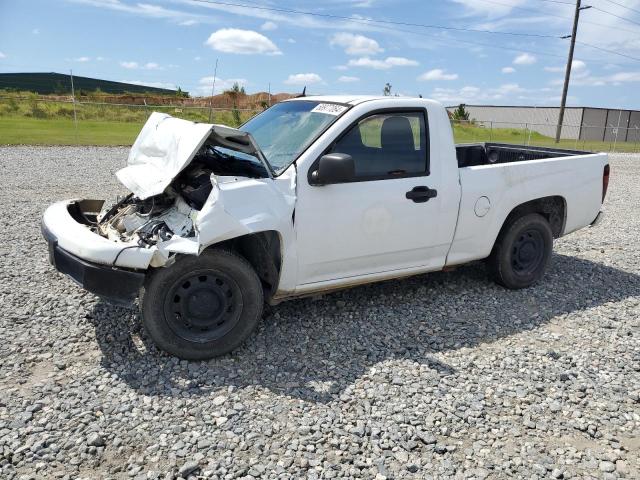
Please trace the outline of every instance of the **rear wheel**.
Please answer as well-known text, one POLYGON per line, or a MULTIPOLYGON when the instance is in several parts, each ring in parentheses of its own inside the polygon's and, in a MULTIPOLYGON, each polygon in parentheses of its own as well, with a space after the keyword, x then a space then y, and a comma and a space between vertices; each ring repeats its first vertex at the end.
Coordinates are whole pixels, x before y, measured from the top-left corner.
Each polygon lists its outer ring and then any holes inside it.
POLYGON ((487 268, 490 275, 496 282, 510 289, 519 289, 528 287, 542 278, 550 262, 553 245, 553 236, 551 228, 548 222, 543 216, 533 213, 516 219, 509 222, 500 234, 490 256, 487 260, 487 268))
POLYGON ((160 348, 183 359, 196 360, 207 359, 227 353, 241 344, 255 328, 262 314, 263 292, 261 283, 252 267, 245 259, 231 251, 215 249, 196 257, 183 257, 170 267, 160 269, 151 276, 146 285, 142 303, 143 323, 150 336, 160 348))

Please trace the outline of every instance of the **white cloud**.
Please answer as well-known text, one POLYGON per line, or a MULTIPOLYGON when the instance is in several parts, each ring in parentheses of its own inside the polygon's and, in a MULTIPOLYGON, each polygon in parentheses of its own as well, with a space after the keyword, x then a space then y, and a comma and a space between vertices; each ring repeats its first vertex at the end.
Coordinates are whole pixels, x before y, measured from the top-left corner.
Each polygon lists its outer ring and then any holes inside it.
POLYGON ((416 66, 420 64, 416 61, 402 57, 389 57, 384 60, 376 59, 372 59, 368 57, 359 57, 361 58, 348 60, 348 66, 369 68, 381 70, 389 69, 395 66, 416 66))
POLYGON ((391 65, 387 64, 382 60, 376 59, 372 59, 368 57, 361 57, 361 58, 349 60, 348 66, 369 68, 382 70, 391 68, 391 65))
POLYGON ((296 40, 292 38, 288 38, 287 41, 288 43, 292 44, 296 44, 297 42, 296 40))
POLYGON ((575 61, 571 62, 571 68, 574 70, 582 70, 586 68, 587 68, 587 64, 585 63, 581 60, 573 60, 575 61))
POLYGON ((360 79, 359 77, 351 76, 341 76, 338 78, 338 82, 345 83, 351 83, 360 81, 360 79))
POLYGON ((201 59, 201 57, 200 56, 196 56, 195 58, 194 56, 194 61, 200 61, 201 59))
POLYGON ((168 82, 152 82, 136 80, 120 80, 121 82, 126 83, 137 85, 169 89, 176 89, 176 85, 172 83, 168 82))
POLYGON ((498 86, 497 92, 502 95, 508 95, 513 93, 517 93, 525 91, 522 87, 515 83, 512 83, 508 84, 504 84, 499 87, 498 86))
POLYGON ((120 64, 123 68, 130 69, 135 69, 139 68, 139 64, 137 62, 133 61, 121 61, 120 64))
POLYGON ((430 96, 434 99, 444 103, 467 103, 500 102, 510 98, 522 98, 522 94, 527 92, 525 89, 514 83, 499 85, 501 86, 494 88, 480 88, 472 85, 463 87, 459 89, 441 88, 434 89, 430 96))
POLYGON ((187 19, 189 20, 180 21, 178 24, 178 25, 183 26, 193 26, 198 24, 199 23, 198 21, 191 19, 187 19))
POLYGON ((340 71, 344 71, 348 70, 348 67, 345 65, 337 65, 330 68, 340 71))
POLYGON ((515 68, 511 67, 503 67, 501 71, 505 74, 511 74, 516 72, 515 68))
POLYGON ((640 82, 640 71, 636 72, 623 72, 617 73, 608 77, 605 77, 606 81, 613 83, 640 82))
POLYGON ((216 22, 209 16, 200 15, 178 10, 168 9, 158 5, 153 5, 149 3, 133 3, 129 4, 119 0, 68 0, 74 3, 92 6, 93 7, 107 9, 144 17, 162 19, 167 19, 176 22, 180 25, 190 26, 200 21, 210 23, 216 22))
POLYGON ((272 31, 277 29, 278 27, 279 26, 275 23, 271 21, 267 21, 263 23, 260 28, 264 31, 272 31))
POLYGON ((212 33, 205 44, 215 50, 227 53, 246 54, 257 54, 278 55, 282 53, 272 41, 265 36, 257 32, 250 30, 244 30, 232 28, 225 28, 212 33))
POLYGON ((34 35, 38 35, 40 34, 40 30, 37 28, 36 28, 32 30, 32 34, 34 35))
MULTIPOLYGON (((583 70, 586 68, 586 64, 584 61, 578 60, 573 60, 572 65, 572 71, 576 71, 583 70)), ((565 72, 566 68, 566 66, 562 66, 552 67, 546 66, 548 67, 544 67, 544 70, 550 72, 561 73, 565 72)))
POLYGON ((98 61, 102 61, 106 59, 105 58, 101 56, 100 56, 96 57, 97 62, 98 61))
POLYGON ((445 73, 445 71, 441 69, 434 69, 424 73, 418 77, 418 80, 425 81, 449 81, 458 79, 458 74, 452 73, 445 73))
POLYGON ((158 70, 164 69, 158 64, 154 62, 148 62, 142 65, 138 62, 134 61, 122 61, 118 63, 124 68, 129 69, 135 69, 158 70))
POLYGON ((297 74, 292 74, 283 82, 288 85, 307 85, 321 83, 323 82, 322 78, 318 74, 314 73, 301 73, 297 74))
POLYGON ((75 58, 74 61, 83 63, 86 62, 90 61, 90 57, 84 56, 80 56, 82 57, 75 58))
POLYGON ((518 65, 531 65, 537 62, 537 58, 535 56, 528 53, 524 53, 515 57, 513 61, 513 64, 518 65))
POLYGON ((355 8, 369 8, 373 6, 375 1, 376 0, 355 0, 351 6, 355 8))
MULTIPOLYGON (((214 94, 218 94, 224 91, 232 88, 235 83, 236 83, 242 87, 246 87, 248 83, 247 79, 241 78, 229 78, 231 79, 215 78, 215 89, 214 94)), ((213 80, 213 76, 209 76, 200 78, 197 92, 201 95, 207 96, 211 95, 211 92, 213 80)))
POLYGON ((360 35, 342 32, 334 34, 330 39, 330 45, 336 45, 344 48, 346 54, 351 55, 372 55, 384 51, 379 45, 376 40, 360 35))
POLYGON ((496 17, 509 14, 513 8, 526 3, 526 0, 503 0, 499 3, 491 3, 480 0, 453 0, 454 2, 462 5, 468 9, 472 14, 481 15, 485 15, 491 17, 496 17))
POLYGON ((0 59, 5 58, 6 58, 6 55, 2 52, 0 50, 0 59))
MULTIPOLYGON (((598 76, 592 75, 585 62, 578 60, 574 60, 572 64, 571 81, 571 86, 588 86, 593 87, 609 85, 619 86, 625 83, 637 81, 639 73, 635 72, 619 72, 615 74, 604 76, 598 76)), ((555 67, 545 67, 545 71, 557 73, 565 73, 565 67, 561 66, 555 67)), ((557 78, 550 81, 549 84, 555 86, 561 86, 564 82, 564 78, 557 78)))
POLYGON ((420 62, 403 57, 389 57, 385 59, 385 63, 392 66, 418 66, 420 62))
MULTIPOLYGON (((640 82, 640 71, 635 71, 619 72, 611 75, 603 76, 592 76, 589 70, 583 70, 574 75, 572 73, 571 84, 573 86, 586 86, 590 87, 607 86, 611 85, 618 86, 629 83, 636 83, 640 82)), ((550 82, 551 85, 556 85, 558 86, 563 84, 563 79, 559 78, 550 82)))

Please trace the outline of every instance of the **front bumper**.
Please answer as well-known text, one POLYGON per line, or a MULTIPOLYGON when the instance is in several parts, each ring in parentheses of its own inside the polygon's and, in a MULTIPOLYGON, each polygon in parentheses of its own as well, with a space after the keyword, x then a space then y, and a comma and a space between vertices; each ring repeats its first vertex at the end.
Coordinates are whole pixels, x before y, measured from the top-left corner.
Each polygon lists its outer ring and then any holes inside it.
POLYGON ((42 234, 48 244, 50 262, 57 270, 71 278, 83 288, 111 302, 124 305, 132 303, 137 296, 144 282, 145 274, 120 268, 101 265, 86 261, 70 253, 59 246, 57 238, 47 227, 43 221, 42 228, 42 234))
POLYGON ((94 213, 103 202, 92 200, 69 200, 55 203, 47 208, 43 214, 42 225, 55 237, 60 248, 73 255, 85 261, 101 265, 121 267, 129 269, 147 269, 156 249, 140 247, 134 242, 127 243, 113 241, 103 237, 91 231, 86 216, 94 213))

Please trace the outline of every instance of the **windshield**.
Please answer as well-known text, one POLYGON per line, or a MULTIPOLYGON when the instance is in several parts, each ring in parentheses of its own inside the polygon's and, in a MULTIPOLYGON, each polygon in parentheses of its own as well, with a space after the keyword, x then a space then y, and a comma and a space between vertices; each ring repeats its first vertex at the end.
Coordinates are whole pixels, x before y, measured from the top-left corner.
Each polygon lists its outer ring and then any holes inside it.
POLYGON ((291 101, 277 104, 248 121, 239 129, 251 134, 262 152, 276 174, 281 173, 332 123, 343 113, 347 110, 349 106, 315 101, 291 101))

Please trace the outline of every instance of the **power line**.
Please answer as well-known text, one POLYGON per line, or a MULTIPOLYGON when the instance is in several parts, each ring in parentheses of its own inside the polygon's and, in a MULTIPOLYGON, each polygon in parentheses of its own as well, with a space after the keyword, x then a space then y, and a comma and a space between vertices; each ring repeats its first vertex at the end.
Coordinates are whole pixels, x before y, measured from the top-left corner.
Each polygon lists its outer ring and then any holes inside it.
MULTIPOLYGON (((586 20, 582 20, 581 23, 584 24, 588 24, 596 26, 607 29, 619 31, 623 31, 636 34, 640 34, 640 31, 636 30, 631 30, 586 20)), ((540 13, 539 10, 523 7, 515 6, 505 3, 493 0, 479 0, 486 3, 488 3, 503 6, 518 10, 536 13, 540 13)), ((554 14, 546 12, 545 11, 544 15, 556 18, 568 20, 572 20, 572 17, 554 14)))
POLYGON ((190 0, 193 2, 218 5, 260 10, 273 11, 283 13, 289 13, 350 21, 357 20, 361 22, 372 23, 378 23, 414 27, 456 31, 515 36, 543 38, 559 38, 555 35, 537 34, 517 32, 507 32, 481 29, 477 29, 430 24, 424 24, 408 22, 365 18, 359 19, 341 15, 313 12, 276 7, 270 7, 259 5, 250 5, 238 3, 216 0, 190 0))
POLYGON ((617 18, 640 26, 640 22, 637 22, 624 17, 605 10, 599 8, 594 6, 592 6, 593 9, 603 13, 617 18))
POLYGON ((638 61, 640 61, 640 57, 636 57, 632 56, 612 50, 607 49, 581 41, 576 41, 576 43, 595 49, 608 53, 621 56, 627 58, 638 61))
POLYGON ((618 6, 624 8, 633 12, 640 13, 640 10, 635 9, 622 4, 614 1, 612 0, 603 0, 607 2, 618 6))
MULTIPOLYGON (((429 28, 453 31, 507 35, 557 39, 562 37, 551 35, 533 34, 514 32, 506 32, 458 27, 453 27, 431 24, 423 24, 408 22, 375 19, 369 18, 356 19, 351 17, 333 14, 312 12, 278 7, 270 7, 259 5, 249 5, 240 3, 218 0, 190 0, 193 2, 260 10, 273 11, 284 13, 289 13, 345 20, 353 23, 370 24, 382 24, 429 28)), ((456 41, 476 45, 481 45, 493 48, 501 48, 506 50, 519 51, 523 52, 526 50, 515 48, 503 47, 487 44, 481 44, 477 42, 466 42, 462 40, 454 39, 456 41)), ((572 3, 559 0, 539 0, 545 2, 573 6, 572 3)), ((637 58, 617 52, 611 51, 607 52, 628 58, 638 60, 637 58)), ((596 7, 591 7, 604 13, 612 15, 625 20, 624 18, 596 7)), ((540 52, 529 51, 529 53, 535 53, 543 55, 562 57, 558 55, 540 52)), ((397 29, 396 30, 419 35, 421 33, 397 29)), ((592 45, 581 42, 583 45, 595 48, 600 48, 592 45)), ((500 4, 493 0, 481 0, 491 3, 500 4)), ((639 25, 640 23, 630 21, 639 25)), ((589 22, 602 26, 604 25, 589 22)))
MULTIPOLYGON (((559 58, 564 58, 566 56, 538 50, 533 50, 514 47, 509 47, 501 45, 484 43, 476 41, 469 41, 460 39, 453 37, 448 37, 444 38, 436 35, 423 32, 417 32, 412 30, 400 29, 389 26, 379 25, 378 28, 387 29, 396 32, 400 32, 433 38, 445 42, 454 42, 461 43, 466 45, 479 46, 516 52, 521 53, 529 53, 537 55, 559 58)), ((590 63, 614 65, 623 66, 609 61, 602 61, 590 58, 581 58, 590 63)), ((604 50, 610 53, 616 54, 630 59, 637 60, 637 58, 626 55, 614 51, 604 50)), ((586 46, 602 50, 604 49, 582 42, 576 42, 586 46)), ((359 20, 353 19, 352 22, 359 23, 359 20)))
POLYGON ((414 31, 412 30, 400 29, 388 26, 380 25, 379 28, 387 29, 392 31, 405 33, 432 38, 434 38, 443 42, 455 42, 467 45, 478 46, 522 53, 529 53, 537 55, 547 56, 559 58, 565 58, 565 56, 543 51, 526 49, 514 47, 509 47, 501 45, 485 43, 476 41, 464 40, 453 37, 441 37, 437 35, 414 31))

